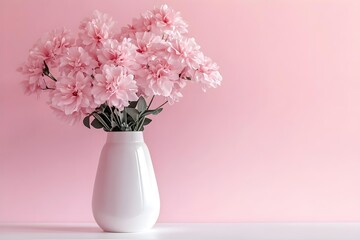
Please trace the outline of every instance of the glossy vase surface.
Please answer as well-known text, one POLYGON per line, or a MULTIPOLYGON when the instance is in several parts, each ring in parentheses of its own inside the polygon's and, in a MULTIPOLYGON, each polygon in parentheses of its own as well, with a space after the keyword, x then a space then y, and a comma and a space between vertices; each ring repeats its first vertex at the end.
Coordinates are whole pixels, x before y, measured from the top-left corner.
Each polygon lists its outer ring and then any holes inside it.
POLYGON ((157 184, 149 151, 143 137, 143 132, 109 132, 101 153, 94 187, 92 203, 93 214, 97 223, 104 231, 113 232, 138 232, 149 229, 155 224, 158 218, 160 210, 160 202, 157 184))

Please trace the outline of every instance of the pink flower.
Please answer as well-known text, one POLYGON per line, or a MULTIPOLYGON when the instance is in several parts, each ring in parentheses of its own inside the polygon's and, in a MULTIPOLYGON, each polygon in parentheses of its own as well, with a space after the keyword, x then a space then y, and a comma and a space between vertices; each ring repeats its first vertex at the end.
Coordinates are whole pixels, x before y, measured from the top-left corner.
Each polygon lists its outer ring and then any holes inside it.
POLYGON ((41 75, 43 72, 44 65, 44 61, 42 59, 29 57, 26 63, 22 64, 17 70, 19 72, 25 75, 41 75))
POLYGON ((133 19, 132 24, 118 31, 112 18, 96 10, 92 16, 82 21, 79 27, 78 39, 74 39, 66 29, 51 31, 39 40, 30 51, 28 61, 18 69, 26 78, 22 83, 27 94, 38 93, 45 91, 50 92, 50 107, 54 110, 55 114, 72 124, 94 111, 102 104, 115 107, 120 110, 129 105, 129 101, 138 101, 139 96, 150 97, 155 95, 165 97, 171 105, 182 97, 181 92, 189 80, 199 83, 204 89, 219 87, 222 81, 218 65, 200 51, 200 46, 193 39, 186 36, 188 26, 179 14, 165 4, 157 8, 146 12, 138 18, 133 19))
POLYGON ((182 88, 184 88, 186 84, 186 82, 183 82, 183 85, 177 84, 174 85, 170 94, 166 99, 167 99, 170 105, 175 104, 173 103, 178 102, 181 97, 183 97, 183 96, 181 92, 182 88))
POLYGON ((219 69, 218 65, 214 62, 208 57, 201 55, 203 60, 198 69, 194 71, 194 75, 193 78, 195 82, 200 82, 203 86, 203 90, 205 91, 207 87, 208 88, 215 88, 221 85, 222 79, 222 77, 218 70, 219 69))
POLYGON ((129 69, 134 69, 138 68, 135 59, 135 47, 132 43, 130 39, 124 38, 121 43, 113 39, 109 39, 104 41, 102 47, 98 49, 98 53, 97 55, 98 59, 101 64, 106 64, 110 65, 112 64, 116 66, 123 66, 129 69))
POLYGON ((22 84, 24 88, 25 93, 30 95, 31 94, 36 93, 38 94, 43 90, 54 87, 54 82, 43 75, 44 61, 38 58, 33 58, 29 57, 27 62, 17 69, 20 72, 26 76, 26 80, 22 81, 22 84))
POLYGON ((148 11, 142 14, 140 18, 134 18, 131 24, 126 27, 122 28, 121 35, 122 38, 128 37, 134 39, 135 33, 147 32, 151 32, 156 34, 166 39, 171 39, 180 37, 183 34, 188 32, 187 28, 188 26, 181 17, 179 12, 176 12, 165 4, 158 8, 154 8, 152 11, 148 11))
POLYGON ((151 46, 154 41, 158 36, 150 32, 142 32, 140 33, 136 33, 135 36, 134 43, 136 47, 136 51, 139 53, 147 53, 151 46))
POLYGON ((136 33, 134 37, 134 41, 136 52, 136 61, 141 64, 147 64, 148 58, 150 58, 156 54, 156 55, 160 55, 162 53, 167 54, 166 50, 170 45, 170 43, 163 40, 158 36, 150 32, 143 32, 141 33, 136 33))
POLYGON ((91 83, 92 79, 88 76, 84 76, 84 73, 78 72, 75 77, 71 77, 65 76, 59 79, 56 83, 56 89, 51 92, 51 107, 55 109, 59 110, 64 113, 64 115, 68 116, 72 119, 79 114, 84 114, 89 112, 97 106, 94 103, 92 94, 91 93, 91 83))
POLYGON ((96 74, 93 88, 92 92, 94 96, 96 104, 102 104, 106 102, 110 106, 114 106, 121 110, 129 104, 129 101, 134 101, 138 99, 137 92, 137 88, 136 81, 134 81, 134 77, 132 74, 128 74, 126 68, 120 66, 108 65, 104 65, 102 70, 102 74, 96 74))
POLYGON ((137 80, 142 92, 144 92, 146 96, 158 95, 172 98, 174 94, 177 95, 177 90, 184 87, 186 83, 184 79, 180 79, 179 75, 183 69, 183 65, 178 60, 171 55, 168 54, 168 56, 160 56, 149 60, 147 66, 137 72, 137 80))
POLYGON ((200 51, 200 46, 196 43, 194 38, 181 38, 179 39, 175 39, 171 41, 171 45, 168 49, 169 52, 174 54, 179 57, 179 61, 181 61, 185 63, 188 67, 192 69, 198 69, 200 64, 203 60, 203 55, 200 51))
POLYGON ((154 10, 146 12, 143 16, 146 18, 150 18, 152 23, 151 27, 151 31, 155 33, 160 34, 164 33, 171 38, 182 36, 181 35, 188 32, 187 28, 188 26, 184 21, 180 15, 180 12, 176 12, 165 4, 158 8, 154 8, 154 10))
POLYGON ((66 53, 60 60, 60 62, 59 71, 64 73, 66 75, 75 75, 79 72, 82 72, 88 74, 86 75, 90 75, 93 73, 93 69, 97 67, 98 65, 97 61, 92 58, 82 47, 73 47, 68 49, 66 53))
POLYGON ((114 31, 114 27, 115 23, 112 18, 107 15, 96 10, 93 14, 92 18, 87 18, 82 21, 79 28, 79 37, 80 43, 86 48, 92 50, 96 47, 100 45, 102 41, 112 38, 115 34, 114 31))
POLYGON ((75 41, 68 30, 62 29, 60 30, 55 30, 50 32, 40 39, 36 44, 30 51, 30 57, 36 59, 40 59, 46 62, 49 66, 54 67, 58 64, 58 58, 65 52, 67 48, 73 46, 75 41))
POLYGON ((134 39, 136 33, 144 32, 148 32, 151 30, 151 26, 152 22, 151 18, 149 18, 141 16, 140 18, 135 18, 132 20, 132 24, 130 24, 126 27, 123 27, 121 30, 121 35, 120 33, 121 38, 129 38, 134 39))

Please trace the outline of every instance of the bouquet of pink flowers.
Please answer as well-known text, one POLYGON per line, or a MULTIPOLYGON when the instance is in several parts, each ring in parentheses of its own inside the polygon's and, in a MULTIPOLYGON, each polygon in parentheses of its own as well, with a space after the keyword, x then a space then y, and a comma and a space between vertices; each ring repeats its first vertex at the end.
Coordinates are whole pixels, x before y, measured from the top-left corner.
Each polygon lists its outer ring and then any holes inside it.
POLYGON ((56 114, 72 124, 82 118, 86 127, 102 128, 106 131, 142 131, 151 120, 148 116, 160 113, 164 104, 177 102, 182 95, 181 91, 189 81, 201 84, 202 88, 215 88, 221 84, 222 78, 218 70, 218 65, 200 51, 200 47, 193 38, 187 36, 187 25, 178 13, 164 4, 160 7, 146 12, 138 18, 133 19, 132 24, 122 28, 118 28, 112 18, 105 14, 95 11, 92 17, 82 21, 76 38, 68 31, 64 29, 52 31, 38 41, 30 51, 28 59, 18 70, 26 76, 24 83, 25 92, 29 94, 45 92, 49 93, 49 104, 56 114), (153 109, 149 109, 155 96, 163 97, 165 103, 153 109))

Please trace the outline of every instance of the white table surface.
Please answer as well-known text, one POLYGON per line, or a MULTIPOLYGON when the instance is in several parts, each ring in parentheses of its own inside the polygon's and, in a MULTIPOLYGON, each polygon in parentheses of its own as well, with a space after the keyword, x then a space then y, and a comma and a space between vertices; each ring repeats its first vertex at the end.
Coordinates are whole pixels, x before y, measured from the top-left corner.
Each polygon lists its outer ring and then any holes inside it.
POLYGON ((93 223, 69 223, 63 224, 59 223, 29 224, 0 224, 0 240, 23 239, 95 239, 152 240, 203 240, 207 239, 212 240, 336 240, 360 240, 360 223, 162 223, 156 224, 154 228, 148 231, 140 233, 107 233, 103 232, 93 223))

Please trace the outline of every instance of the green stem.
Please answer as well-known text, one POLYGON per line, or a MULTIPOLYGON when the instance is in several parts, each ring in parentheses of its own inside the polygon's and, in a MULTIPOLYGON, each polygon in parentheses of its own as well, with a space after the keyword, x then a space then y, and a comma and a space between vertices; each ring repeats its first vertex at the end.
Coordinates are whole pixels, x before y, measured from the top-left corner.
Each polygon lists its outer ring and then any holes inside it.
MULTIPOLYGON (((110 108, 114 117, 117 124, 120 129, 121 127, 121 121, 119 116, 117 115, 119 114, 114 113, 116 112, 111 109, 113 108, 110 108)), ((114 108, 115 110, 115 107, 114 108)))
POLYGON ((55 88, 50 88, 46 86, 44 89, 41 90, 55 90, 55 88))
POLYGON ((165 105, 165 104, 169 102, 167 101, 165 102, 155 109, 158 109, 165 105))
POLYGON ((57 79, 49 72, 50 73, 46 74, 45 75, 54 81, 57 82, 57 79))
POLYGON ((91 114, 104 126, 105 130, 110 131, 111 128, 108 126, 106 122, 102 119, 100 115, 95 112, 91 114))
POLYGON ((57 80, 51 73, 48 66, 44 60, 43 74, 51 79, 56 82, 57 82, 57 80))
POLYGON ((145 118, 144 116, 141 120, 141 121, 137 129, 136 130, 138 131, 142 128, 145 118))
MULTIPOLYGON (((106 120, 108 120, 108 121, 110 124, 111 127, 111 120, 104 111, 103 113, 102 111, 102 115, 105 116, 106 120)), ((111 109, 109 106, 110 110, 111 112, 111 109)))
POLYGON ((149 105, 148 105, 146 110, 148 110, 150 107, 154 99, 155 95, 153 95, 150 101, 149 105))

